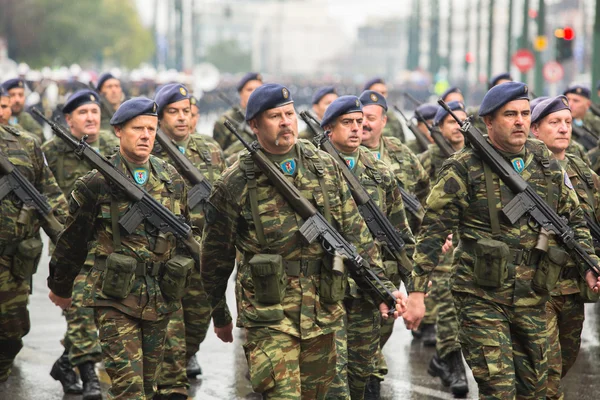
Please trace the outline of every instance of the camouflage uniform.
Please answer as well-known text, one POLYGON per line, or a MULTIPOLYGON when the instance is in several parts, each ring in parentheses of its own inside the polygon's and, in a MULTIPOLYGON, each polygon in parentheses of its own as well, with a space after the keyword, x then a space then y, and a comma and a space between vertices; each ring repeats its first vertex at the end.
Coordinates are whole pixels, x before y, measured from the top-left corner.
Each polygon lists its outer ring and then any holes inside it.
POLYGON ((482 117, 479 117, 479 106, 474 106, 466 108, 466 113, 470 118, 474 127, 478 129, 479 131, 483 133, 487 132, 487 129, 482 117))
MULTIPOLYGON (((211 310, 207 297, 201 282, 200 271, 193 271, 188 289, 182 300, 182 309, 174 313, 169 322, 165 346, 164 358, 161 364, 161 372, 158 382, 158 393, 166 397, 173 393, 187 394, 187 389, 189 385, 186 373, 186 366, 187 360, 198 352, 200 345, 205 338, 210 324, 211 310)), ((190 135, 189 141, 185 147, 185 155, 191 162, 209 182, 214 182, 225 168, 225 163, 218 145, 213 145, 205 136, 198 134, 190 135)), ((204 225, 204 214, 199 205, 197 210, 191 210, 191 221, 194 227, 200 231, 204 225)), ((155 141, 154 155, 175 165, 159 143, 155 141)), ((192 187, 190 182, 181 174, 188 188, 192 187)), ((222 312, 222 308, 215 311, 222 312)))
POLYGON ((398 139, 403 143, 407 142, 406 141, 405 134, 403 130, 403 127, 400 121, 396 115, 393 110, 389 110, 386 115, 387 115, 387 121, 386 125, 383 130, 382 134, 383 136, 394 137, 398 139))
MULTIPOLYGON (((425 291, 430 273, 436 266, 440 247, 448 233, 455 232, 460 241, 454 252, 451 286, 459 323, 459 338, 463 353, 478 383, 480 398, 545 398, 547 369, 547 348, 545 304, 548 296, 539 294, 532 289, 532 282, 538 262, 538 253, 531 253, 538 240, 538 232, 528 227, 529 216, 524 216, 513 226, 500 216, 501 209, 515 196, 480 159, 468 146, 451 157, 444 165, 427 203, 428 207, 414 257, 413 284, 416 291, 425 291), (484 286, 477 283, 491 275, 498 278, 484 286), (478 260, 476 251, 487 255, 478 260), (493 182, 489 185, 485 185, 489 178, 493 182), (491 238, 502 241, 490 242, 491 238)), ((571 189, 568 178, 542 142, 529 138, 519 156, 525 161, 522 176, 535 191, 560 215, 566 216, 578 242, 592 255, 593 251, 591 241, 575 191, 571 189)), ((556 254, 563 251, 551 236, 548 253, 556 254)), ((545 265, 552 271, 556 271, 559 265, 545 265)), ((543 257, 539 263, 549 263, 549 257, 543 257)), ((551 286, 552 282, 546 281, 541 282, 551 286)))
MULTIPOLYGON (((236 248, 243 256, 237 270, 236 291, 238 313, 237 326, 246 328, 247 341, 244 347, 248 363, 253 389, 265 398, 290 399, 326 399, 328 387, 335 376, 336 354, 334 332, 341 328, 344 311, 342 304, 344 286, 329 286, 328 282, 344 283, 345 279, 332 274, 330 260, 319 243, 305 244, 297 232, 303 221, 256 166, 246 152, 215 184, 206 213, 202 253, 202 279, 212 307, 223 304, 228 279, 234 267, 236 248), (279 254, 283 257, 286 271, 281 282, 286 287, 280 294, 281 303, 270 304, 256 300, 265 294, 264 290, 256 290, 257 281, 251 275, 260 276, 260 263, 252 268, 249 262, 255 254, 279 254), (323 290, 328 287, 336 287, 328 299, 323 290)), ((307 143, 300 140, 286 156, 267 156, 285 163, 284 157, 294 157, 296 175, 287 177, 325 216, 329 215, 334 226, 354 245, 391 290, 394 286, 384 276, 378 248, 372 239, 335 161, 327 154, 316 150, 307 143)))
MULTIPOLYGON (((586 283, 579 275, 575 265, 571 263, 561 271, 561 275, 556 287, 551 293, 551 298, 546 304, 548 331, 548 383, 546 399, 563 399, 564 395, 560 382, 561 378, 565 376, 576 360, 581 342, 581 335, 584 319, 584 301, 597 301, 597 295, 585 288, 586 283), (585 289, 580 292, 581 286, 585 289)), ((579 199, 582 210, 596 221, 600 208, 600 179, 582 160, 568 154, 564 161, 558 161, 568 174, 579 199)))
MULTIPOLYGON (((249 129, 241 115, 233 108, 228 110, 215 122, 213 130, 213 138, 218 142, 226 157, 236 153, 242 150, 243 146, 234 151, 229 150, 230 146, 232 146, 240 141, 225 127, 224 122, 230 119, 234 125, 239 124, 244 124, 249 129)), ((246 141, 251 142, 255 140, 254 135, 250 136, 246 129, 238 129, 238 131, 246 141)), ((245 110, 240 110, 243 115, 245 110)))
MULTIPOLYGON (((363 398, 366 384, 369 377, 378 371, 381 317, 369 296, 365 297, 351 279, 349 289, 344 301, 347 319, 344 328, 336 333, 336 343, 338 350, 337 374, 328 393, 328 399, 346 399, 349 395, 354 400, 363 398)), ((363 147, 358 149, 353 155, 356 159, 353 171, 376 204, 384 213, 399 232, 406 245, 407 256, 411 258, 414 251, 414 238, 407 221, 402 199, 395 176, 389 166, 382 161, 376 159, 369 149, 363 147)), ((384 262, 387 277, 398 287, 400 278, 396 260, 383 250, 384 262)), ((388 325, 390 335, 393 327, 393 322, 388 325)))
MULTIPOLYGON (((59 232, 50 232, 45 222, 35 210, 26 210, 16 196, 11 193, 0 200, 2 220, 0 227, 0 370, 0 383, 8 378, 13 361, 23 345, 22 338, 29 332, 30 324, 27 306, 30 287, 30 276, 23 276, 26 272, 18 267, 17 260, 23 260, 23 255, 30 262, 35 264, 31 273, 36 269, 41 253, 41 241, 38 236, 40 225, 54 238, 59 232), (18 255, 19 245, 30 242, 39 247, 40 254, 28 254, 18 255)), ((66 201, 51 172, 45 165, 42 151, 34 139, 22 134, 13 127, 0 125, 0 150, 36 188, 41 194, 45 195, 59 220, 63 223, 67 213, 66 201)))
POLYGON ((45 139, 42 126, 26 111, 22 111, 21 113, 17 115, 13 113, 10 119, 10 124, 13 125, 22 127, 22 129, 30 133, 34 136, 39 140, 38 144, 42 145, 45 141, 45 139))
MULTIPOLYGON (((108 399, 145 399, 154 396, 169 316, 181 307, 180 299, 170 300, 164 296, 160 286, 164 264, 177 253, 187 256, 187 251, 180 246, 176 247, 173 236, 160 234, 146 222, 142 223, 129 235, 120 229, 120 235, 113 235, 113 226, 117 226, 119 217, 128 210, 130 203, 121 194, 111 195, 111 187, 100 173, 94 170, 76 181, 69 199, 70 216, 58 242, 50 264, 49 288, 60 297, 70 297, 73 283, 89 253, 93 261, 92 267, 87 269, 83 299, 83 306, 94 307, 106 371, 111 379, 111 386, 108 392, 108 399), (119 254, 134 258, 139 263, 131 275, 109 280, 108 276, 114 275, 107 266, 107 255, 119 254), (130 283, 129 291, 122 300, 106 293, 109 283, 114 281, 130 283)), ((143 188, 173 213, 189 219, 187 204, 187 191, 183 180, 173 167, 152 155, 148 161, 149 177, 143 188)), ((117 154, 109 161, 132 180, 129 168, 121 155, 117 154)))

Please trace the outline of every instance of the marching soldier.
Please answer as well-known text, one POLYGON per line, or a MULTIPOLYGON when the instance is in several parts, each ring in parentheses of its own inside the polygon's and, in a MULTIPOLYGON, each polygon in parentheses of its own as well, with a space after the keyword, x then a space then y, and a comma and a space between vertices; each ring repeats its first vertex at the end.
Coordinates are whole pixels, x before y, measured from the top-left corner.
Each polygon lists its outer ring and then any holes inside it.
POLYGON ((24 79, 20 78, 16 78, 5 81, 2 85, 3 89, 9 94, 11 106, 12 116, 9 121, 10 125, 16 126, 21 128, 27 132, 33 134, 38 139, 40 146, 45 140, 42 128, 29 113, 24 110, 26 97, 25 96, 25 88, 26 84, 24 79))
MULTIPOLYGON (((418 106, 415 110, 413 118, 417 121, 417 127, 422 134, 426 137, 430 144, 435 143, 427 127, 427 125, 431 126, 436 113, 439 106, 429 103, 425 103, 418 106)), ((409 148, 414 154, 418 154, 422 152, 421 148, 415 139, 410 141, 406 144, 409 148)))
MULTIPOLYGON (((386 114, 387 118, 387 122, 383 134, 385 136, 392 136, 398 138, 402 143, 406 143, 406 139, 402 124, 398 118, 392 110, 388 110, 386 114)), ((364 86, 363 91, 371 90, 381 94, 386 100, 388 96, 388 90, 385 81, 381 78, 376 77, 366 82, 364 86)))
MULTIPOLYGON (((317 89, 313 95, 312 100, 312 105, 311 109, 307 111, 312 117, 319 121, 322 120, 326 109, 332 102, 338 98, 338 94, 334 86, 325 86, 317 89)), ((309 128, 299 133, 299 137, 305 139, 311 139, 313 135, 309 128)))
POLYGON ((112 127, 110 124, 110 120, 115 111, 116 111, 124 100, 124 95, 120 80, 109 72, 108 72, 101 75, 97 83, 96 90, 106 101, 105 103, 109 109, 103 110, 101 122, 101 129, 112 132, 112 127))

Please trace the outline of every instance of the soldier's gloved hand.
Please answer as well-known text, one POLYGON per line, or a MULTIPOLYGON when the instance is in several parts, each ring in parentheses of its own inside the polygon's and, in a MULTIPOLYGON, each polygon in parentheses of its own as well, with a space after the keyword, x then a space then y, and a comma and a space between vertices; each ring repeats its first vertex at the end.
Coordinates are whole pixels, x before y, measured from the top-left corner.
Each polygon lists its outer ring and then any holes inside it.
POLYGON ((403 316, 404 321, 406 328, 410 330, 418 328, 424 316, 425 312, 425 305, 424 301, 425 295, 423 292, 413 292, 409 294, 407 304, 407 309, 403 316))
MULTIPOLYGON (((393 318, 396 319, 403 314, 406 310, 406 295, 397 290, 392 293, 396 298, 396 309, 393 314, 393 318)), ((386 303, 382 303, 378 306, 383 319, 386 320, 389 318, 389 308, 386 303)))
POLYGON ((49 297, 52 302, 57 306, 64 310, 69 308, 71 304, 72 299, 70 298, 65 298, 58 296, 54 293, 51 290, 49 293, 49 297))
POLYGON ((442 253, 445 254, 452 249, 453 246, 452 241, 453 235, 451 234, 450 233, 447 237, 445 242, 442 247, 442 253))
POLYGON ((598 293, 600 289, 600 277, 596 277, 594 273, 591 271, 587 271, 586 275, 585 277, 589 287, 596 293, 598 293))
POLYGON ((219 339, 224 342, 227 343, 233 342, 233 337, 232 332, 233 328, 233 324, 231 321, 229 324, 223 327, 214 327, 214 331, 219 339))

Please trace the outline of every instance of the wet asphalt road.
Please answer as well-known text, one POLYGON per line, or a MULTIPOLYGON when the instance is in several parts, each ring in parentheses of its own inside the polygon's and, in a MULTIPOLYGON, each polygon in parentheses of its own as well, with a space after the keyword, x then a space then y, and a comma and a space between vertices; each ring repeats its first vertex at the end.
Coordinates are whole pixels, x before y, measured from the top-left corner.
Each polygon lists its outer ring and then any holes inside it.
MULTIPOLYGON (((30 299, 31 331, 25 338, 25 345, 16 360, 12 375, 6 383, 0 385, 0 400, 39 400, 80 399, 81 396, 63 396, 61 386, 49 376, 51 366, 63 350, 60 341, 67 326, 59 309, 51 304, 47 297, 48 291, 46 284, 48 258, 44 257, 34 280, 34 292, 30 299)), ((382 385, 382 399, 451 399, 452 395, 440 382, 427 374, 427 365, 435 350, 413 340, 401 321, 397 321, 394 333, 384 350, 390 371, 382 385)), ((243 339, 242 331, 236 328, 234 344, 224 344, 217 339, 212 330, 201 347, 199 358, 204 374, 192 383, 190 398, 207 400, 236 399, 261 399, 253 394, 246 376, 247 372, 246 363, 241 346, 243 339)), ((564 380, 567 399, 585 400, 598 398, 594 386, 600 374, 600 355, 598 307, 587 305, 582 348, 574 368, 564 380)), ((469 373, 470 398, 477 398, 477 385, 469 373)), ((232 280, 229 282, 228 300, 231 310, 235 311, 232 280)), ((102 367, 98 365, 103 388, 107 389, 109 380, 102 367)))

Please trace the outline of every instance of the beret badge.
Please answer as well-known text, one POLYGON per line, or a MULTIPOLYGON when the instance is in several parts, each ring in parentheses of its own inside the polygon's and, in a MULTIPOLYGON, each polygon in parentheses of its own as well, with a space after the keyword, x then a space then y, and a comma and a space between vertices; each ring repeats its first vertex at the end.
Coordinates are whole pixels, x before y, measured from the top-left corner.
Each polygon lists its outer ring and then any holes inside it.
POLYGON ((185 89, 186 88, 180 87, 179 90, 182 95, 185 96, 187 95, 187 93, 185 89))
POLYGON ((289 97, 289 91, 285 88, 282 89, 282 94, 284 99, 288 99, 289 97))

